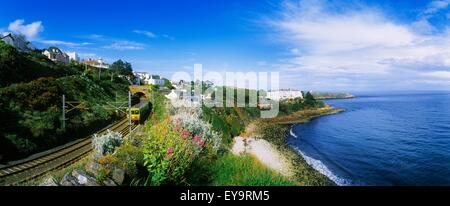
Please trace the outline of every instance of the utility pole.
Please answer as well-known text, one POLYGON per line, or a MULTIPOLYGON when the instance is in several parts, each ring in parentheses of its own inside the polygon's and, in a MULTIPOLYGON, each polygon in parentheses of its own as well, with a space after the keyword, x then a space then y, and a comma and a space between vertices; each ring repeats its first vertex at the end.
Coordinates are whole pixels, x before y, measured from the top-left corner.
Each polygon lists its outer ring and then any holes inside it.
POLYGON ((129 98, 129 108, 128 106, 129 114, 129 124, 130 134, 130 138, 132 135, 132 128, 131 113, 131 91, 129 91, 129 96, 128 94, 129 98))
POLYGON ((101 80, 101 68, 99 66, 99 80, 101 80))
MULTIPOLYGON (((115 92, 115 105, 117 105, 117 92, 115 92)), ((118 113, 118 109, 116 109, 116 113, 118 113)))
POLYGON ((66 122, 65 116, 65 112, 66 114, 65 110, 66 106, 65 105, 65 96, 63 93, 62 100, 62 129, 65 130, 65 120, 66 122))
POLYGON ((66 113, 69 113, 74 110, 79 109, 86 109, 85 104, 84 106, 81 102, 71 101, 66 101, 66 98, 64 94, 62 96, 62 125, 61 125, 63 130, 67 129, 66 128, 66 120, 69 120, 67 119, 66 118, 66 113))

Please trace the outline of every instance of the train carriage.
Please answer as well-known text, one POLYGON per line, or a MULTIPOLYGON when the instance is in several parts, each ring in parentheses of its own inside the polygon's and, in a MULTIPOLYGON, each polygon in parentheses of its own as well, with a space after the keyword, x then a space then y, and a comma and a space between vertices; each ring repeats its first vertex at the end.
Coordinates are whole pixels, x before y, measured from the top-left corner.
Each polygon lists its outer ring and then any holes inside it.
POLYGON ((131 111, 127 111, 127 117, 129 118, 131 118, 132 121, 137 124, 145 122, 145 121, 148 117, 151 111, 151 103, 147 102, 141 102, 141 103, 134 105, 131 109, 131 111), (131 113, 131 117, 130 117, 130 113, 131 113))

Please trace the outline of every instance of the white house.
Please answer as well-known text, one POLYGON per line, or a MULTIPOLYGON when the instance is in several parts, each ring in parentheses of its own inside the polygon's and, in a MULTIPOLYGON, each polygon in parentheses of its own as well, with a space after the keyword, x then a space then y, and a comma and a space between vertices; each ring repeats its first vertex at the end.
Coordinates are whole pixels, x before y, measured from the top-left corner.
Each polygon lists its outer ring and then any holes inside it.
POLYGON ((68 52, 66 53, 69 57, 69 60, 72 61, 72 60, 78 62, 80 61, 78 54, 75 52, 68 52))
POLYGON ((100 58, 96 60, 94 59, 89 59, 85 61, 83 61, 80 63, 87 65, 97 68, 105 69, 109 69, 110 65, 107 63, 101 58, 100 58))
POLYGON ((298 90, 294 90, 289 89, 285 90, 269 91, 268 90, 266 98, 278 101, 288 99, 303 98, 302 92, 298 90))
POLYGON ((136 77, 137 78, 137 82, 142 82, 147 85, 158 85, 161 87, 163 87, 165 84, 165 80, 161 79, 160 77, 156 75, 152 75, 146 72, 134 72, 134 74, 136 77))
POLYGON ((165 80, 158 78, 154 77, 156 76, 151 75, 150 79, 147 80, 147 84, 152 85, 158 85, 162 87, 165 85, 165 80))
POLYGON ((150 77, 151 75, 146 72, 134 72, 134 76, 136 77, 136 82, 139 86, 140 85, 142 81, 143 84, 147 84, 146 80, 150 79, 150 77))
POLYGON ((36 49, 31 43, 32 42, 27 41, 25 36, 21 35, 13 34, 9 32, 10 33, 5 33, 0 36, 1 38, 5 43, 10 45, 22 52, 30 52, 36 49))
POLYGON ((68 55, 60 50, 59 48, 55 47, 49 47, 47 50, 46 48, 42 54, 46 56, 51 60, 55 62, 60 62, 66 64, 68 64, 70 60, 68 55))

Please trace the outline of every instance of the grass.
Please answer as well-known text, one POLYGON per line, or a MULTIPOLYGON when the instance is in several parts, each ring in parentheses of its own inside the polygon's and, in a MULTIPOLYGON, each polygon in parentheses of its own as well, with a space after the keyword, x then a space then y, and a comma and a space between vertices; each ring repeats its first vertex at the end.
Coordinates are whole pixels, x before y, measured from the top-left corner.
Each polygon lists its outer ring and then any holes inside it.
POLYGON ((334 108, 330 106, 326 106, 322 108, 312 109, 301 110, 297 112, 295 112, 289 115, 285 115, 269 119, 265 119, 261 121, 265 122, 291 125, 294 124, 299 124, 306 123, 310 121, 315 118, 326 115, 330 115, 339 113, 344 111, 344 109, 338 108, 334 108))
POLYGON ((251 156, 237 156, 230 153, 227 153, 216 161, 211 165, 210 170, 213 175, 210 184, 216 186, 294 186, 298 183, 293 182, 278 174, 261 164, 258 160, 251 156))

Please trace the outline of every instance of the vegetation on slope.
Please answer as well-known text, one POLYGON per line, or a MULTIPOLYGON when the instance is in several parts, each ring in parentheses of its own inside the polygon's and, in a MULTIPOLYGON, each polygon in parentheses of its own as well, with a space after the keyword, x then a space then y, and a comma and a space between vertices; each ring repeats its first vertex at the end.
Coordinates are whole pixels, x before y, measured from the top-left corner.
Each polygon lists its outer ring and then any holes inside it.
POLYGON ((251 156, 237 156, 230 153, 227 153, 216 160, 209 168, 210 172, 212 176, 209 184, 215 186, 295 186, 296 183, 288 180, 284 177, 276 173, 270 169, 258 162, 258 160, 251 156))
POLYGON ((56 64, 45 57, 41 54, 35 53, 29 54, 21 53, 11 46, 7 44, 0 40, 0 87, 8 86, 14 83, 27 82, 34 80, 41 77, 55 77, 55 78, 67 75, 72 75, 78 72, 77 68, 70 67, 56 64))
POLYGON ((113 74, 113 70, 103 71, 98 76, 98 69, 73 63, 67 65, 55 64, 37 52, 27 54, 18 52, 15 48, 0 42, 0 115, 2 117, 0 127, 0 163, 20 158, 67 142, 74 139, 86 136, 111 122, 118 117, 114 111, 104 107, 107 102, 114 102, 117 94, 119 101, 126 101, 128 86, 128 81, 113 74), (62 130, 62 98, 64 94, 67 102, 78 102, 81 107, 66 114, 66 129, 62 130))

